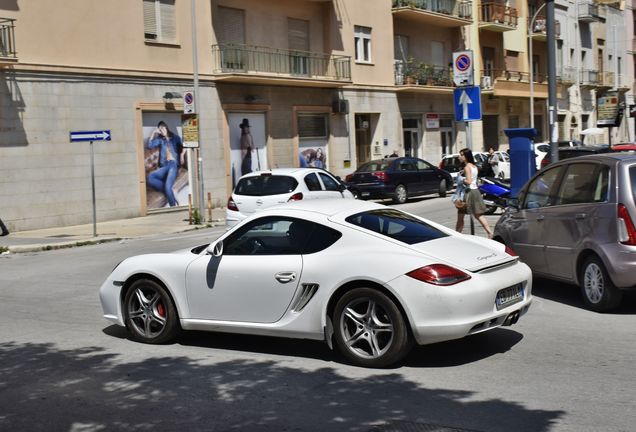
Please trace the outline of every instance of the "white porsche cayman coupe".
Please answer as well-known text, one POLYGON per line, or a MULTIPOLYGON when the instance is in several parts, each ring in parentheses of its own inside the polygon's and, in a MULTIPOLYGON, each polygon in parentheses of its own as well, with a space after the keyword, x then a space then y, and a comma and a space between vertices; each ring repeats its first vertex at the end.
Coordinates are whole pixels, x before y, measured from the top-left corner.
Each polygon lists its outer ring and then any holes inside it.
POLYGON ((337 347, 351 363, 369 367, 383 367, 398 361, 407 354, 413 342, 424 344, 454 339, 515 323, 529 308, 531 301, 531 271, 506 246, 487 239, 459 234, 433 222, 376 203, 341 199, 292 202, 264 210, 244 220, 211 244, 173 253, 141 255, 126 259, 116 267, 99 290, 105 318, 128 329, 136 341, 147 343, 164 343, 175 338, 179 330, 203 330, 323 340, 337 347))

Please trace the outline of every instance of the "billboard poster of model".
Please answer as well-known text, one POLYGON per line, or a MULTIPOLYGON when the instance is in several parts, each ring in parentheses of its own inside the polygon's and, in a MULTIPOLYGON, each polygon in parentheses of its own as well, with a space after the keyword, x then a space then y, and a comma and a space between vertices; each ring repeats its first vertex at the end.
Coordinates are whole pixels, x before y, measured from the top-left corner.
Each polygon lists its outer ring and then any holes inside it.
POLYGON ((144 148, 144 161, 146 184, 146 198, 148 210, 170 207, 174 207, 188 204, 188 196, 190 192, 188 169, 185 151, 182 140, 181 113, 142 113, 142 129, 144 148))
POLYGON ((241 176, 248 173, 268 169, 266 141, 265 118, 265 114, 257 113, 232 113, 228 115, 228 119, 230 134, 230 151, 232 186, 234 187, 241 176))

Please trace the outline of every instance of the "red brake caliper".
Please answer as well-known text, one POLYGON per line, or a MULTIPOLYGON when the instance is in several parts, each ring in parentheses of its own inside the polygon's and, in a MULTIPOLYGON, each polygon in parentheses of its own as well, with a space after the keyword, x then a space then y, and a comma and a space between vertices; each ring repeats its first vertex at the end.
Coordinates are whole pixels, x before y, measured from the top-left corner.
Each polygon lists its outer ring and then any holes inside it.
POLYGON ((165 317, 165 309, 163 304, 162 303, 158 303, 157 306, 157 312, 161 317, 165 317))

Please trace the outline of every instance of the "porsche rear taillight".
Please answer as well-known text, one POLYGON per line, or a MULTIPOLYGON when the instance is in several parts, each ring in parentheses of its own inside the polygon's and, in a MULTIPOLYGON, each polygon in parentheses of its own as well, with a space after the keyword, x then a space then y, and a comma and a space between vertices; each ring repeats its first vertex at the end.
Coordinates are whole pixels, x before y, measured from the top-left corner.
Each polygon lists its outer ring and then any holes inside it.
POLYGON ((288 200, 288 202, 293 201, 298 201, 303 199, 303 194, 300 192, 293 194, 288 200))
POLYGON ((239 210, 236 204, 233 200, 231 196, 230 196, 227 203, 227 209, 238 212, 239 210))
POLYGON ((461 270, 442 264, 433 264, 428 266, 422 267, 407 273, 407 275, 417 280, 435 285, 443 286, 447 286, 456 284, 470 279, 472 277, 461 270))
POLYGON ((376 171, 378 172, 373 172, 372 175, 376 177, 380 181, 384 183, 387 183, 389 179, 388 175, 386 172, 382 171, 376 171))
POLYGON ((514 256, 518 256, 518 254, 511 248, 507 246, 505 248, 505 252, 509 255, 514 256))
POLYGON ((619 240, 622 244, 633 246, 636 246, 636 228, 632 219, 625 205, 620 203, 619 203, 617 207, 617 216, 619 240))

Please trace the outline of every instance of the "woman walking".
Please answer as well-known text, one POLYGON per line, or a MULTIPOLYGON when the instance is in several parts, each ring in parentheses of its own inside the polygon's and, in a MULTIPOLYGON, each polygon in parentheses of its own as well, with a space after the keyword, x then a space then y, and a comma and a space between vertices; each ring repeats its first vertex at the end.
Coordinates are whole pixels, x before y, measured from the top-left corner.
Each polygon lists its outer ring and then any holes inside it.
POLYGON ((464 166, 464 177, 463 182, 466 187, 465 199, 466 205, 462 208, 458 208, 456 227, 456 231, 462 233, 464 226, 464 217, 467 212, 475 217, 486 231, 488 238, 492 238, 493 233, 484 215, 487 210, 477 186, 477 178, 478 170, 476 166, 472 151, 466 148, 461 150, 459 158, 464 166))

